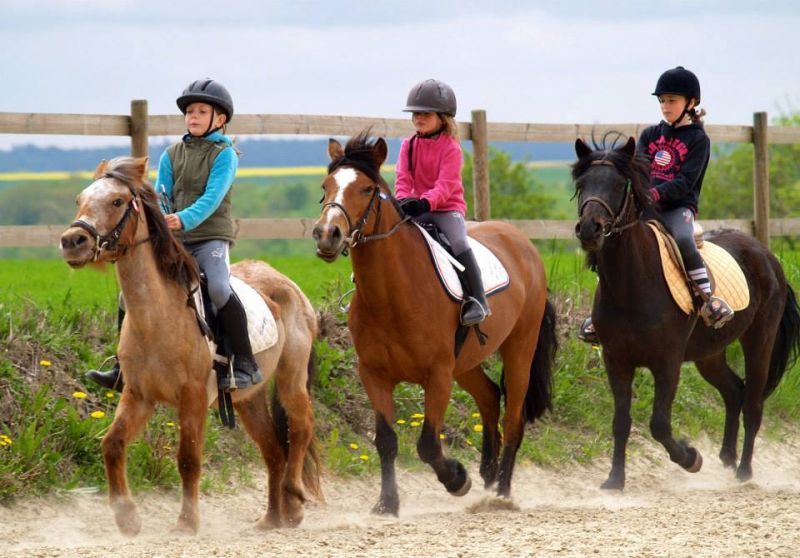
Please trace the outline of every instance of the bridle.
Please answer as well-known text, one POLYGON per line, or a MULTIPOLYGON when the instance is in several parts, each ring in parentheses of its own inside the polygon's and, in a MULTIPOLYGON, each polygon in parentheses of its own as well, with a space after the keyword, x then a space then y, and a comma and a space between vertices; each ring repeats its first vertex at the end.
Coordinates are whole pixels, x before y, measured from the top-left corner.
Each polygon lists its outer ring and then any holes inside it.
MULTIPOLYGON (((579 210, 579 218, 583 218, 583 212, 587 205, 593 202, 602 206, 612 219, 612 222, 606 223, 603 227, 603 237, 610 237, 636 225, 638 221, 638 218, 626 224, 620 226, 621 221, 625 218, 633 201, 633 192, 631 186, 631 180, 627 179, 625 187, 624 199, 619 212, 615 212, 605 200, 596 196, 592 196, 583 201, 579 210)), ((616 167, 613 163, 605 159, 592 161, 591 166, 607 166, 616 167)))
MULTIPOLYGON (((133 197, 128 203, 125 211, 122 217, 115 227, 108 233, 104 235, 100 234, 94 226, 83 220, 79 219, 71 223, 70 227, 75 227, 83 229, 91 235, 95 241, 94 251, 92 261, 97 261, 102 251, 120 251, 122 255, 126 254, 128 250, 150 240, 149 236, 132 244, 126 245, 119 245, 119 240, 132 214, 138 215, 140 211, 137 194, 125 181, 122 175, 107 170, 100 178, 111 178, 116 179, 126 184, 133 197)), ((112 263, 117 259, 111 259, 112 263)))
POLYGON ((325 203, 322 208, 323 214, 327 208, 332 207, 337 209, 343 213, 348 225, 348 230, 347 235, 344 240, 344 247, 341 252, 343 256, 347 256, 350 250, 361 244, 368 242, 387 238, 392 235, 406 222, 410 220, 410 217, 404 215, 389 231, 382 233, 364 234, 363 229, 371 213, 375 213, 376 218, 373 231, 377 230, 380 225, 382 204, 378 200, 387 200, 388 196, 380 191, 379 185, 373 182, 372 185, 374 189, 368 205, 360 219, 353 226, 353 221, 349 213, 343 205, 334 201, 325 203))

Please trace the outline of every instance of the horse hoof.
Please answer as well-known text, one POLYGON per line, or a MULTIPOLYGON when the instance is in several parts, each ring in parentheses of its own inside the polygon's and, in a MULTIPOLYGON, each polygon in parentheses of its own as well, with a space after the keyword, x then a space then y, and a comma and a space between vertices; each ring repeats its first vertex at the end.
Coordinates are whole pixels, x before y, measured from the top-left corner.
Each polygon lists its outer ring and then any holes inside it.
POLYGON ((737 480, 744 482, 749 481, 753 476, 751 467, 744 467, 740 466, 737 470, 736 475, 737 480))
POLYGON ((622 491, 624 488, 625 482, 623 478, 610 477, 601 484, 600 488, 604 490, 613 490, 622 491))
POLYGON ((382 516, 391 516, 398 517, 399 513, 399 501, 394 505, 393 505, 380 501, 375 504, 371 510, 371 514, 382 516))
POLYGON ((454 496, 461 497, 465 495, 470 491, 472 484, 471 480, 469 476, 467 476, 465 481, 460 488, 450 492, 450 494, 454 496))
POLYGON ((133 502, 119 504, 113 507, 115 508, 115 520, 119 530, 123 535, 132 537, 138 534, 141 529, 141 521, 133 502))
POLYGON ((702 456, 701 456, 700 452, 693 448, 690 448, 691 451, 694 451, 695 455, 695 459, 691 465, 685 468, 686 472, 695 473, 701 470, 703 462, 702 456))
POLYGON ((181 535, 193 536, 197 534, 198 528, 194 526, 187 522, 179 521, 170 531, 172 534, 181 535))
POLYGON ((254 528, 259 531, 264 531, 276 529, 281 527, 279 518, 268 515, 270 514, 265 514, 254 524, 254 528))

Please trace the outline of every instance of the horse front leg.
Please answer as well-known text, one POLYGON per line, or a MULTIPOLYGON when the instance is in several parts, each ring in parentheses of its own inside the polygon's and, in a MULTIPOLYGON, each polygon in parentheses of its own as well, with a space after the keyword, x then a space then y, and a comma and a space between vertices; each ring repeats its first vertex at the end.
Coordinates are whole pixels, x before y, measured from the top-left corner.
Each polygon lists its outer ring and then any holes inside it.
POLYGON ((398 516, 399 510, 399 498, 396 480, 395 463, 398 450, 397 436, 392 426, 394 419, 393 385, 382 379, 380 372, 372 373, 361 367, 360 376, 373 408, 375 415, 375 437, 374 442, 380 459, 381 473, 381 489, 378 502, 372 507, 372 513, 380 515, 391 515, 398 516))
POLYGON ((471 481, 464 466, 458 460, 445 458, 442 449, 440 434, 442 430, 445 412, 449 402, 452 385, 449 375, 442 373, 438 374, 434 371, 431 375, 431 380, 424 386, 425 392, 425 417, 422 430, 417 446, 418 454, 422 461, 431 465, 435 472, 439 481, 443 484, 449 493, 455 496, 462 496, 468 493, 471 487, 471 481))
POLYGON ((498 459, 501 443, 499 428, 500 403, 501 395, 500 389, 484 372, 481 365, 456 377, 458 384, 473 397, 481 415, 483 431, 480 472, 485 488, 489 488, 497 481, 498 465, 498 459))
POLYGON ((606 352, 604 356, 610 388, 614 399, 614 415, 612 425, 614 444, 613 449, 612 466, 608 478, 601 485, 601 489, 608 489, 623 490, 625 483, 626 448, 630 433, 631 425, 631 415, 630 417, 632 383, 635 367, 626 364, 612 363, 606 352))
POLYGON ((123 393, 112 423, 102 442, 102 450, 108 484, 109 502, 115 516, 115 521, 121 533, 130 536, 137 535, 141 528, 141 521, 136 510, 136 506, 130 496, 126 468, 128 444, 140 434, 153 411, 155 405, 135 397, 127 388, 123 393))
POLYGON ((774 343, 774 335, 768 335, 763 331, 761 335, 749 334, 741 339, 745 360, 745 380, 742 411, 744 430, 744 438, 741 459, 736 474, 736 478, 741 481, 746 481, 752 478, 752 462, 755 440, 761 425, 763 412, 764 392, 767 382, 771 354, 774 343))
POLYGON ((680 361, 675 362, 668 362, 652 368, 655 387, 653 411, 650 423, 650 429, 653 437, 665 447, 672 461, 678 464, 689 472, 697 472, 701 469, 703 460, 701 454, 687 442, 674 440, 671 425, 671 411, 680 376, 680 361))
POLYGON ((199 512, 198 508, 199 492, 199 482, 201 470, 202 453, 205 439, 206 414, 208 405, 205 386, 199 383, 195 386, 185 387, 181 392, 181 397, 179 405, 179 416, 180 432, 178 456, 178 468, 182 481, 182 500, 181 511, 173 531, 196 534, 199 526, 199 512))

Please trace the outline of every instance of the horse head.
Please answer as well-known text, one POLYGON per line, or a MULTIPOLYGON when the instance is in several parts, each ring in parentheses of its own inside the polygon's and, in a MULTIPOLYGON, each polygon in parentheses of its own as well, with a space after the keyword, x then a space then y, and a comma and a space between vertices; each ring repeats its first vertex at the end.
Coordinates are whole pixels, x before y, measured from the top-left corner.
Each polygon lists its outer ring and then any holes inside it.
POLYGON ((648 160, 636 153, 635 139, 629 138, 623 146, 606 148, 605 146, 593 149, 580 139, 576 140, 575 147, 578 160, 572 167, 572 176, 575 181, 579 220, 575 227, 575 233, 583 249, 590 253, 597 253, 602 247, 605 239, 621 232, 636 223, 641 212, 651 204, 648 192, 648 160))
POLYGON ((368 129, 350 140, 344 148, 336 139, 330 139, 328 153, 331 160, 327 175, 322 184, 323 192, 321 215, 313 227, 313 237, 317 246, 317 256, 328 262, 334 261, 340 254, 347 254, 348 250, 360 242, 373 238, 364 231, 369 224, 372 235, 376 233, 380 223, 382 201, 391 200, 396 210, 395 202, 387 185, 380 174, 380 167, 386 159, 388 151, 387 145, 383 137, 371 141, 368 129))
POLYGON ((91 262, 115 261, 135 240, 142 204, 139 184, 145 182, 147 171, 147 158, 118 157, 110 161, 102 161, 95 170, 94 181, 77 196, 76 203, 78 207, 76 219, 60 237, 60 246, 63 258, 72 268, 79 268, 91 262))

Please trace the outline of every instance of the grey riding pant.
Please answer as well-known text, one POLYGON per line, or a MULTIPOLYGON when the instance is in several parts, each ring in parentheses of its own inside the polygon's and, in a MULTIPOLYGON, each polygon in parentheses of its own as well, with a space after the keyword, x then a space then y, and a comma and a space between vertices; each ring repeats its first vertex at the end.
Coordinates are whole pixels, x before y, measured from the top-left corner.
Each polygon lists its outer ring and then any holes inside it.
POLYGON ((414 220, 423 223, 433 223, 446 235, 451 245, 454 255, 457 256, 468 250, 470 247, 467 240, 465 220, 463 215, 459 212, 455 211, 448 211, 444 212, 431 212, 425 213, 414 218, 414 220))

